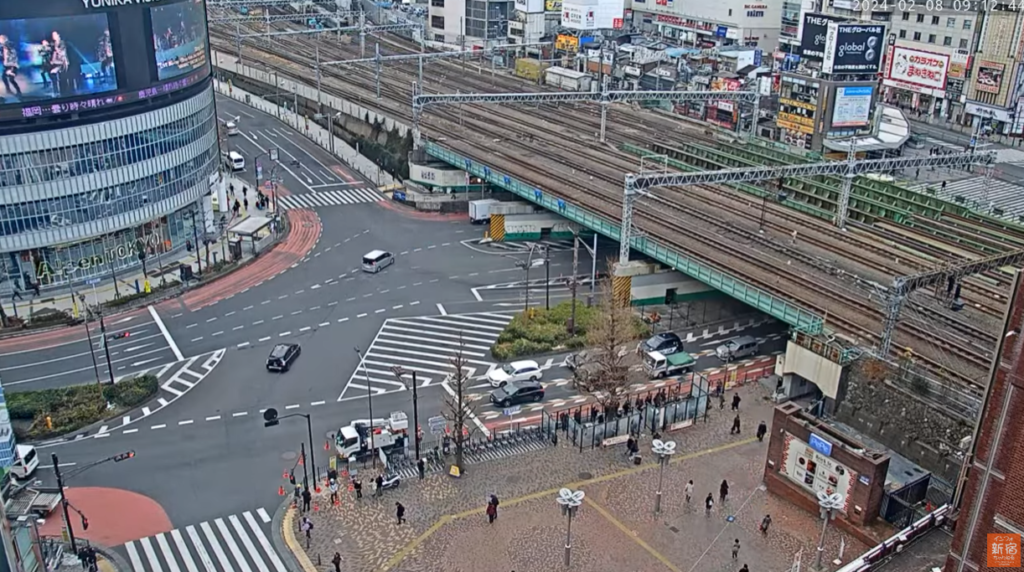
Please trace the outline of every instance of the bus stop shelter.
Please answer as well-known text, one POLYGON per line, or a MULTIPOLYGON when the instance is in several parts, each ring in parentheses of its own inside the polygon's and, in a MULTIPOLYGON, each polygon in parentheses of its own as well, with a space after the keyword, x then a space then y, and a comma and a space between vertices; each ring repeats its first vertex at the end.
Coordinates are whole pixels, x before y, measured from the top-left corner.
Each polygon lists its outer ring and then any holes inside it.
POLYGON ((241 259, 242 253, 242 245, 247 239, 251 246, 251 254, 256 257, 262 250, 272 244, 277 222, 272 218, 260 216, 251 216, 230 227, 227 232, 229 247, 235 260, 241 259))

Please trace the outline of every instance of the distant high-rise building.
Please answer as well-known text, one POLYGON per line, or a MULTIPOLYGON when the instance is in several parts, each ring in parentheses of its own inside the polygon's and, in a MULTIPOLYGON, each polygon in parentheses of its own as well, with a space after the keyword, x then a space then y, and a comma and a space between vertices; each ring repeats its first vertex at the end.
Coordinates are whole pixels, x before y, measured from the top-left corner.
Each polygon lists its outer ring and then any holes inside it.
POLYGON ((971 455, 967 460, 957 497, 956 531, 944 572, 957 572, 987 570, 992 544, 991 535, 1024 535, 1024 354, 1024 273, 1018 272, 992 372, 980 422, 975 432, 971 455))

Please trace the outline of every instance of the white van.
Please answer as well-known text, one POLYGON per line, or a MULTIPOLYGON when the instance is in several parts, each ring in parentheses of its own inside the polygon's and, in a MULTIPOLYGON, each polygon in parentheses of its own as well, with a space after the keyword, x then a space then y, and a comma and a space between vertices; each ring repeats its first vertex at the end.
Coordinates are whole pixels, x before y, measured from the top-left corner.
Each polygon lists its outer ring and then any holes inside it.
POLYGON ((366 272, 376 273, 393 264, 395 260, 393 254, 380 250, 375 250, 364 255, 362 262, 362 269, 366 272))
POLYGON ((245 167, 245 158, 238 153, 234 151, 230 151, 228 154, 228 161, 233 172, 244 171, 245 167))
POLYGON ((39 463, 38 455, 34 447, 27 445, 16 445, 15 458, 11 470, 12 474, 19 480, 27 480, 35 471, 38 467, 39 463))
POLYGON ((240 134, 239 130, 236 122, 232 121, 227 121, 225 127, 226 125, 226 131, 228 136, 235 136, 240 134))

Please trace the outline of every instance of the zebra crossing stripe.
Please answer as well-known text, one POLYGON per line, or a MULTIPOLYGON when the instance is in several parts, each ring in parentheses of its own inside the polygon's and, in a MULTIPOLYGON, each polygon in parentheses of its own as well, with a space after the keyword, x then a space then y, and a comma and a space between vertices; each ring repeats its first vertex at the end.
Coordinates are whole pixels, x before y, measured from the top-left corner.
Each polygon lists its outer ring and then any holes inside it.
POLYGON ((213 532, 212 528, 208 522, 202 522, 200 526, 209 543, 213 549, 216 556, 224 571, 227 572, 234 572, 234 569, 231 565, 222 547, 213 532))
POLYGON ((259 572, 269 572, 269 569, 263 561, 241 523, 236 515, 231 515, 227 518, 237 533, 244 547, 249 554, 256 565, 259 572))
POLYGON ((173 554, 167 541, 164 533, 161 533, 156 536, 157 543, 164 555, 169 568, 171 572, 182 572, 178 566, 173 554))
MULTIPOLYGON (((286 568, 274 549, 272 545, 256 521, 251 512, 246 511, 243 515, 257 539, 263 548, 277 572, 288 572, 286 568)), ((265 510, 261 508, 262 513, 266 514, 265 510)))
POLYGON ((133 570, 136 572, 144 572, 145 570, 139 554, 133 542, 129 542, 125 545, 133 570))
POLYGON ((209 555, 206 551, 199 535, 194 526, 186 526, 186 531, 192 541, 193 545, 196 549, 197 554, 200 560, 203 564, 207 572, 216 572, 213 562, 209 555))
POLYGON ((214 522, 221 534, 240 569, 244 572, 252 572, 251 568, 245 560, 243 554, 232 536, 231 536, 226 524, 222 518, 216 518, 214 522))
POLYGON ((141 545, 153 572, 164 572, 150 540, 148 537, 139 540, 141 545))
POLYGON ((189 572, 199 572, 197 567, 186 544, 182 535, 178 529, 172 529, 171 534, 172 538, 176 545, 184 563, 189 572))

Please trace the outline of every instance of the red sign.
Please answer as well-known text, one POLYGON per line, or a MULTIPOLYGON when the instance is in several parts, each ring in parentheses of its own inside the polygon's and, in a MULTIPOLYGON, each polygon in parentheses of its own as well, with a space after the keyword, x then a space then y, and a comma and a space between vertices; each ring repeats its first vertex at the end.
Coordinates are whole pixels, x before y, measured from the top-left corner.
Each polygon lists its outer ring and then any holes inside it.
POLYGON ((621 18, 614 18, 613 21, 613 28, 616 29, 621 29, 623 26, 623 19, 621 18))

